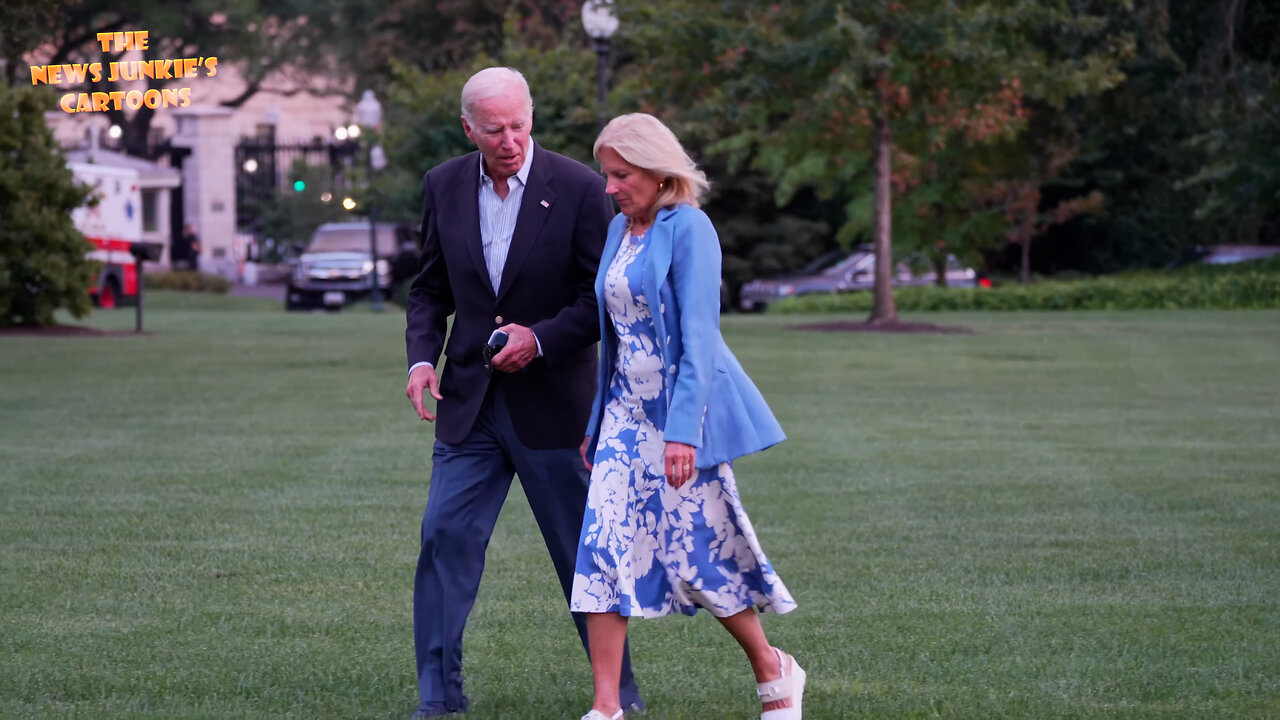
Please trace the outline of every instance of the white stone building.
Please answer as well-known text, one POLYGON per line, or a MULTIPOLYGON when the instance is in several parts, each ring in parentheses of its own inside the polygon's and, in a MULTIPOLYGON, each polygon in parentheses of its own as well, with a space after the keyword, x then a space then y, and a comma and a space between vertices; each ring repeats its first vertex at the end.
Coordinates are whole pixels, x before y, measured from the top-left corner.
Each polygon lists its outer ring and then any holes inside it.
MULTIPOLYGON (((219 104, 242 93, 247 84, 230 63, 220 63, 215 78, 200 77, 189 80, 191 106, 156 110, 151 125, 153 137, 168 138, 172 146, 191 150, 181 167, 182 185, 171 197, 181 199, 181 221, 155 230, 170 249, 183 222, 195 225, 201 246, 200 269, 235 280, 240 275, 248 238, 237 233, 235 147, 243 137, 260 137, 269 132, 281 143, 328 140, 335 129, 352 123, 351 102, 343 95, 322 95, 272 83, 235 109, 219 104)), ((45 114, 46 121, 63 148, 88 148, 90 136, 108 137, 109 121, 103 112, 66 113, 56 107, 45 114)), ((122 81, 116 88, 125 92, 134 88, 122 81)), ((160 265, 166 266, 172 261, 168 251, 160 265)))

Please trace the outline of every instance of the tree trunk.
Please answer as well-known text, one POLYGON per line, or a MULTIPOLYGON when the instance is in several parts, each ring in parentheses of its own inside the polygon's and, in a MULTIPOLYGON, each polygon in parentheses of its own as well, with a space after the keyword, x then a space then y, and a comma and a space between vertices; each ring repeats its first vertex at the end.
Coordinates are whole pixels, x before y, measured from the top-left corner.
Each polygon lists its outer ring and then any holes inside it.
POLYGON ((1021 284, 1028 285, 1031 283, 1030 258, 1031 240, 1031 235, 1029 234, 1022 239, 1021 258, 1021 267, 1020 276, 1021 284))
POLYGON ((872 310, 868 321, 873 324, 890 323, 898 321, 892 286, 894 262, 892 257, 891 236, 891 157, 892 135, 887 115, 883 113, 875 119, 874 136, 874 250, 876 259, 872 310))
POLYGON ((134 157, 154 159, 154 155, 149 143, 151 124, 155 115, 154 111, 144 105, 134 115, 132 119, 123 123, 123 147, 126 154, 134 157))

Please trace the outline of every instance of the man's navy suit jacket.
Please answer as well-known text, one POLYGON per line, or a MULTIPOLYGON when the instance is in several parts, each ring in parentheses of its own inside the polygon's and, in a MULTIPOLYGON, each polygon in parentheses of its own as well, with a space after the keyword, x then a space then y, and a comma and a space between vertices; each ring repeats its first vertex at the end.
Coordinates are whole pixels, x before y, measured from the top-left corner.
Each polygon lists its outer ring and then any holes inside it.
POLYGON ((520 441, 533 449, 576 448, 581 444, 596 389, 599 330, 594 282, 609 223, 614 213, 601 176, 582 164, 535 145, 528 180, 498 291, 494 292, 485 263, 479 221, 480 154, 476 152, 450 160, 427 172, 423 180, 422 252, 420 270, 408 293, 406 341, 408 366, 425 361, 438 365, 442 353, 445 358, 437 407, 436 438, 450 444, 459 444, 472 429, 490 382, 504 382, 508 410, 520 441), (543 354, 518 373, 485 373, 481 351, 493 329, 509 322, 528 326, 537 337, 543 354), (448 316, 455 315, 449 330, 448 316))

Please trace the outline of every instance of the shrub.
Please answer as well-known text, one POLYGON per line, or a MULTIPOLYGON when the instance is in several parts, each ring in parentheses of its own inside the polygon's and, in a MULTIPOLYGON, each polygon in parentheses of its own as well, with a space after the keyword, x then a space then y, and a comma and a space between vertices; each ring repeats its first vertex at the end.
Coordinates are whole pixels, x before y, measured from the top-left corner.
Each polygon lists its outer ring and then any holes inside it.
POLYGON ((169 290, 183 292, 202 292, 224 294, 230 290, 231 283, 221 276, 189 270, 176 270, 163 272, 149 273, 145 274, 145 287, 149 290, 169 290))
MULTIPOLYGON (((1280 256, 1269 259, 1229 265, 1202 265, 1166 272, 1150 271, 1104 276, 1072 281, 1045 281, 1026 286, 1012 285, 988 288, 903 287, 895 291, 896 306, 901 311, 964 311, 1198 309, 1249 309, 1280 308, 1280 256)), ((871 293, 860 292, 840 295, 809 295, 785 299, 774 306, 781 313, 849 313, 870 312, 871 293)))
POLYGON ((65 309, 75 317, 83 317, 91 309, 89 289, 93 283, 96 264, 85 257, 92 247, 74 225, 70 213, 87 200, 89 189, 76 181, 43 118, 48 95, 30 88, 12 88, 0 83, 0 172, 0 325, 54 325, 56 310, 65 309))

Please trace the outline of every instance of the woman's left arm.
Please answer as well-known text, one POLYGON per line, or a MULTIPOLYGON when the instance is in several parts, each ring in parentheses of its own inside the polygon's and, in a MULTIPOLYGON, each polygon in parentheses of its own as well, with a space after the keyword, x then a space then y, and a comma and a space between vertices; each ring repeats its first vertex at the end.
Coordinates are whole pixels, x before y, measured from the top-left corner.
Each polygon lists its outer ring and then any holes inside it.
POLYGON ((671 276, 682 343, 682 353, 677 363, 664 437, 667 442, 681 443, 696 448, 701 444, 702 426, 714 371, 714 360, 719 336, 718 332, 721 271, 721 252, 718 236, 709 218, 701 210, 690 208, 683 212, 684 218, 673 239, 671 276))

